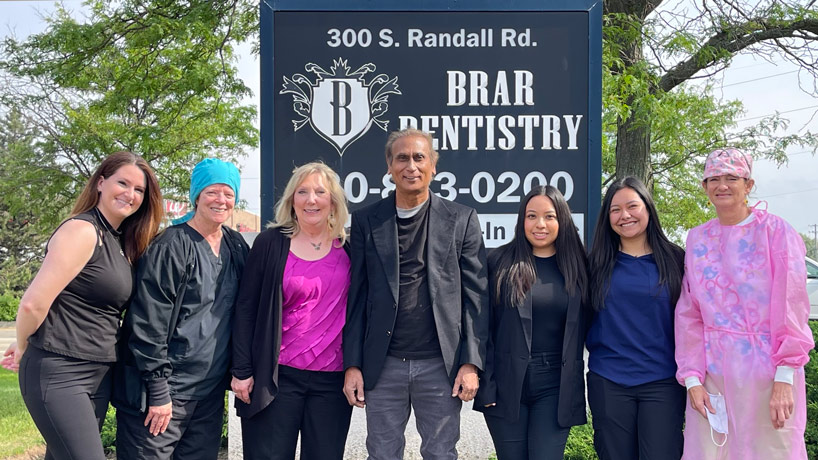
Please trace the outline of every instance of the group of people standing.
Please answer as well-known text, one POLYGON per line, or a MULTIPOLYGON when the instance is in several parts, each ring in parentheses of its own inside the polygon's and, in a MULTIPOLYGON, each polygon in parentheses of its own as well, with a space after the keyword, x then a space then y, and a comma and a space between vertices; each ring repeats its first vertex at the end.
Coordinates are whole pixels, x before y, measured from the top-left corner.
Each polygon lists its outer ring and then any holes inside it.
POLYGON ((193 168, 190 196, 195 211, 154 238, 161 218, 161 195, 153 172, 139 156, 121 152, 106 159, 89 181, 71 215, 51 237, 43 265, 20 303, 16 342, 7 352, 2 365, 18 371, 24 400, 48 446, 47 459, 104 459, 99 432, 111 394, 117 410, 117 456, 124 459, 216 459, 227 386, 235 392, 245 459, 293 459, 300 435, 302 460, 342 460, 353 407, 366 408, 368 454, 372 460, 403 458, 407 418, 414 411, 424 459, 456 459, 462 401, 474 401, 474 409, 483 412, 500 460, 562 459, 570 427, 587 423, 584 348, 588 348, 587 396, 593 418, 595 447, 601 459, 806 459, 804 436, 806 413, 804 367, 814 342, 809 328, 803 241, 785 221, 746 203, 753 184, 751 159, 736 149, 717 149, 707 158, 702 185, 718 217, 688 232, 687 252, 664 236, 651 194, 637 178, 621 178, 607 188, 589 252, 585 250, 565 199, 554 186, 536 186, 522 199, 512 240, 487 256, 475 210, 429 193, 439 157, 427 132, 410 129, 390 133, 385 150, 386 168, 396 186, 393 195, 353 213, 349 235, 344 227, 349 215, 339 178, 326 164, 312 162, 296 168, 275 209, 275 219, 249 248, 240 236, 225 225, 239 194, 239 173, 232 164, 208 158, 193 168))

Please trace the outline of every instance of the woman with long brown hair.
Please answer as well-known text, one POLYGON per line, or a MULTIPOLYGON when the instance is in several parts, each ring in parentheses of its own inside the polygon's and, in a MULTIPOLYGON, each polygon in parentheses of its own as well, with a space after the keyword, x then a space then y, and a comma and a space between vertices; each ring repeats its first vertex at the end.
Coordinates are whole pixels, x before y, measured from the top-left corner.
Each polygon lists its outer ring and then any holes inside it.
POLYGON ((47 444, 46 459, 105 459, 100 433, 110 399, 113 367, 117 359, 116 344, 121 316, 133 289, 133 266, 158 230, 162 216, 161 195, 155 175, 145 160, 131 152, 118 152, 107 157, 92 175, 74 206, 70 217, 62 223, 50 238, 42 266, 21 300, 16 320, 17 342, 7 349, 2 364, 6 369, 19 370, 21 391, 27 408, 47 444))

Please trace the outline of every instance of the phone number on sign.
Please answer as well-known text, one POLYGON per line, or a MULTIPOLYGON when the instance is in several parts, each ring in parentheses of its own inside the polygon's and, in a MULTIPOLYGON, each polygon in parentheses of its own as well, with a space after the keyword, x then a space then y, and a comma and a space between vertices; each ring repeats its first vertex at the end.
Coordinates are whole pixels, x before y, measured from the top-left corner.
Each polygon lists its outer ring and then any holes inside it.
MULTIPOLYGON (((571 175, 564 171, 558 171, 549 177, 539 171, 532 171, 521 177, 518 173, 511 171, 500 172, 496 177, 491 172, 481 171, 473 175, 465 187, 459 185, 455 173, 449 172, 440 172, 435 177, 431 188, 434 193, 445 199, 454 200, 460 195, 471 196, 477 203, 488 203, 494 200, 499 203, 516 203, 534 187, 538 185, 551 185, 559 189, 564 196, 566 200, 570 200, 574 190, 574 182, 571 175)), ((381 181, 382 187, 371 187, 367 178, 363 173, 355 171, 347 174, 344 183, 345 194, 350 203, 361 203, 370 195, 379 195, 383 198, 387 197, 395 188, 390 175, 385 173, 381 181)))

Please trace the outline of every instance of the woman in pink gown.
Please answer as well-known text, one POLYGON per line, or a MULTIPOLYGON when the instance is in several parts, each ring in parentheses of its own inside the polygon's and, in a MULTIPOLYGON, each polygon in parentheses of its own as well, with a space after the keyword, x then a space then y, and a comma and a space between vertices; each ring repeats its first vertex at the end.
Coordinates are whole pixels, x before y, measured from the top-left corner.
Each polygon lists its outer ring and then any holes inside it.
POLYGON ((699 460, 807 459, 804 437, 806 419, 805 381, 803 367, 814 344, 808 324, 809 301, 806 289, 805 246, 800 236, 784 219, 747 205, 747 197, 754 184, 751 174, 753 160, 736 149, 715 150, 707 158, 702 185, 716 211, 718 217, 693 229, 688 233, 682 291, 676 310, 675 328, 677 379, 689 389, 683 458, 699 460))

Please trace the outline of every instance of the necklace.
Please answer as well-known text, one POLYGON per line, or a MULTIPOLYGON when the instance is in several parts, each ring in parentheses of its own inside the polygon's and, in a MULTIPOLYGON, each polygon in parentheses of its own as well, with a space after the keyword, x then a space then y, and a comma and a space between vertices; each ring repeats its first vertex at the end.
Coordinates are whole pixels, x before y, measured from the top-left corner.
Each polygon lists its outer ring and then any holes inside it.
POLYGON ((113 227, 102 214, 97 207, 93 208, 98 219, 102 224, 108 232, 117 237, 121 236, 121 232, 113 228, 113 227))
POLYGON ((312 246, 314 250, 319 251, 320 251, 322 244, 322 242, 317 243, 313 243, 310 241, 308 241, 311 246, 312 246))
MULTIPOLYGON (((125 254, 123 249, 122 244, 121 238, 122 232, 115 229, 113 227, 102 214, 97 207, 93 208, 98 219, 109 233, 116 238, 116 240, 119 244, 119 253, 128 261, 129 265, 131 262, 125 254)), ((102 234, 99 236, 102 237, 102 234)))

